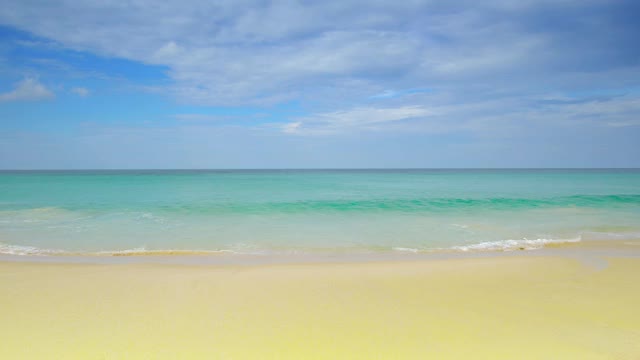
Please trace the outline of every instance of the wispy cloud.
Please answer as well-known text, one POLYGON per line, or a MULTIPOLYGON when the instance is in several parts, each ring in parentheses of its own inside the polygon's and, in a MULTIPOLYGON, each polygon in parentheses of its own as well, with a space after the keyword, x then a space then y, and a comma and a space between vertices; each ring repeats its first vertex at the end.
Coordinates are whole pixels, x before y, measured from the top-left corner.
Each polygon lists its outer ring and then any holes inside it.
POLYGON ((173 118, 179 121, 184 122, 196 122, 200 123, 209 122, 216 122, 235 121, 243 119, 239 116, 225 115, 213 115, 209 114, 189 113, 183 113, 181 114, 177 114, 173 115, 173 118))
POLYGON ((27 101, 34 101, 51 99, 55 97, 54 93, 48 89, 35 78, 26 78, 16 84, 13 90, 4 93, 0 93, 0 102, 27 101))
POLYGON ((165 1, 161 5, 145 0, 124 4, 105 4, 101 1, 63 2, 54 7, 14 0, 9 11, 0 13, 0 22, 52 40, 69 48, 166 67, 173 82, 163 90, 186 103, 206 105, 235 105, 281 103, 294 99, 325 99, 332 102, 343 100, 342 106, 381 92, 380 98, 395 98, 398 93, 384 90, 432 87, 442 91, 483 91, 500 88, 510 91, 537 91, 550 86, 566 89, 577 85, 574 73, 581 73, 582 83, 597 84, 598 74, 619 71, 608 75, 610 83, 630 78, 630 71, 637 67, 640 50, 635 44, 640 25, 626 16, 638 8, 634 1, 522 1, 517 3, 499 0, 482 2, 446 1, 371 2, 356 0, 307 4, 287 1, 233 1, 184 3, 176 0, 165 1), (340 88, 339 96, 328 90, 340 88), (78 14, 73 17, 64 17, 69 13, 78 14), (535 81, 542 78, 549 82, 535 81))
POLYGON ((423 106, 410 105, 384 108, 374 107, 362 107, 295 118, 279 127, 284 134, 299 135, 328 135, 346 133, 361 133, 365 131, 381 132, 387 134, 399 133, 410 134, 468 134, 475 137, 498 139, 520 138, 533 131, 550 133, 575 128, 589 129, 596 133, 607 127, 627 127, 640 125, 638 118, 640 111, 640 97, 630 95, 614 97, 578 97, 560 96, 541 100, 535 97, 527 98, 516 96, 510 98, 504 97, 496 99, 480 99, 460 104, 455 99, 437 98, 422 98, 423 106))
MULTIPOLYGON (((0 45, 0 75, 15 79, 18 74, 38 74, 39 78, 27 78, 0 96, 2 102, 53 98, 55 89, 66 89, 66 94, 99 96, 88 88, 102 89, 103 101, 91 103, 97 125, 120 124, 120 129, 97 128, 90 139, 74 141, 48 134, 62 159, 69 154, 87 155, 87 165, 96 159, 110 160, 118 150, 121 163, 128 164, 136 153, 138 164, 162 164, 172 156, 176 167, 195 166, 472 166, 639 165, 640 122, 640 48, 638 44, 640 2, 633 0, 496 0, 478 1, 458 0, 372 1, 358 0, 303 2, 284 0, 158 1, 62 1, 50 6, 37 1, 6 0, 9 11, 0 11, 2 28, 19 40, 0 45), (76 150, 100 146, 96 156, 76 150)), ((50 119, 38 119, 41 109, 27 107, 15 113, 14 106, 0 106, 0 117, 15 119, 1 131, 23 126, 25 131, 51 131, 50 119)), ((52 108, 51 117, 71 132, 82 127, 85 108, 67 100, 52 108)), ((15 153, 31 151, 34 163, 42 162, 43 142, 33 136, 0 149, 6 164, 16 164, 15 153)))
POLYGON ((371 96, 371 99, 388 99, 400 97, 414 94, 427 93, 434 90, 424 88, 426 89, 416 89, 394 90, 386 90, 382 92, 375 95, 371 96))
POLYGON ((91 92, 90 91, 89 89, 82 87, 72 87, 70 91, 75 94, 81 97, 85 97, 89 96, 91 92))
POLYGON ((321 113, 297 119, 296 121, 288 123, 282 126, 283 132, 291 134, 329 134, 354 129, 358 130, 375 129, 377 125, 393 122, 408 120, 433 115, 434 111, 418 106, 403 106, 405 107, 387 108, 364 107, 347 110, 325 113, 321 113))

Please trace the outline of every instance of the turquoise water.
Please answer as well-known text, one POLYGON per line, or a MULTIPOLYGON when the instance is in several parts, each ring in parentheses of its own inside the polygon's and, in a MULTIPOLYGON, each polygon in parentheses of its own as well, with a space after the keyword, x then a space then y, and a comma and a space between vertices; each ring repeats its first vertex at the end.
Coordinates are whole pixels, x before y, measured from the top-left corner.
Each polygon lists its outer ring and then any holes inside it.
POLYGON ((311 170, 249 171, 100 171, 0 172, 0 252, 23 254, 66 252, 114 252, 132 250, 203 250, 248 253, 338 251, 426 251, 440 249, 475 250, 488 249, 535 248, 553 242, 640 238, 640 170, 311 170))

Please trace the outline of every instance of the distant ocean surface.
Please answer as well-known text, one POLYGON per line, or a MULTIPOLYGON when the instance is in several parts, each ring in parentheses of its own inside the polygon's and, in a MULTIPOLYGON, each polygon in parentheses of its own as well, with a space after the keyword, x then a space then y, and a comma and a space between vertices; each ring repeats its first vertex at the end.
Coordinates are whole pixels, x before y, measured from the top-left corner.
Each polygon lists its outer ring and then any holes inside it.
POLYGON ((365 252, 405 251, 410 252, 450 250, 457 251, 531 249, 558 242, 640 238, 640 170, 228 170, 142 170, 138 171, 0 171, 0 253, 25 255, 71 253, 125 254, 129 252, 200 251, 247 253, 365 252))

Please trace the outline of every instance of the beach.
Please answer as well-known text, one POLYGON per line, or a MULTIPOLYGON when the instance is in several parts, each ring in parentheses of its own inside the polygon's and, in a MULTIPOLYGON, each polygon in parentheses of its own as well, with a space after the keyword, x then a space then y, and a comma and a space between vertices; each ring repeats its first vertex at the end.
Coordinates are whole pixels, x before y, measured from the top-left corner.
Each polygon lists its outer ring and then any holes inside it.
POLYGON ((364 261, 352 258, 307 260, 292 257, 285 261, 228 261, 215 257, 182 257, 180 261, 166 261, 177 257, 98 257, 94 258, 6 256, 0 262, 0 314, 1 358, 95 359, 171 359, 175 358, 244 359, 470 359, 640 359, 640 285, 640 247, 634 242, 625 242, 616 247, 596 245, 544 250, 487 253, 480 255, 412 256, 364 261))
POLYGON ((640 171, 615 169, 449 170, 240 170, 4 171, 0 175, 0 359, 560 359, 640 359, 640 343, 640 171))
POLYGON ((0 11, 0 360, 184 359, 265 360, 442 360, 640 360, 640 0, 600 1, 263 1, 6 1, 0 11))

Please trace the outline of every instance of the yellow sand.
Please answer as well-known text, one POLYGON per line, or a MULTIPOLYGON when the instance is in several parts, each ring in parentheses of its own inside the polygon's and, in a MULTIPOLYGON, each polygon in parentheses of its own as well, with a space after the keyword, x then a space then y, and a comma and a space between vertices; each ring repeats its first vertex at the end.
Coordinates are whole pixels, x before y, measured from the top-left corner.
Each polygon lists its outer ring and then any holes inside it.
POLYGON ((7 359, 321 359, 640 359, 640 259, 609 259, 609 268, 599 270, 566 258, 500 257, 494 258, 437 260, 388 263, 321 264, 256 266, 186 266, 154 264, 96 265, 0 263, 0 359, 7 359))

